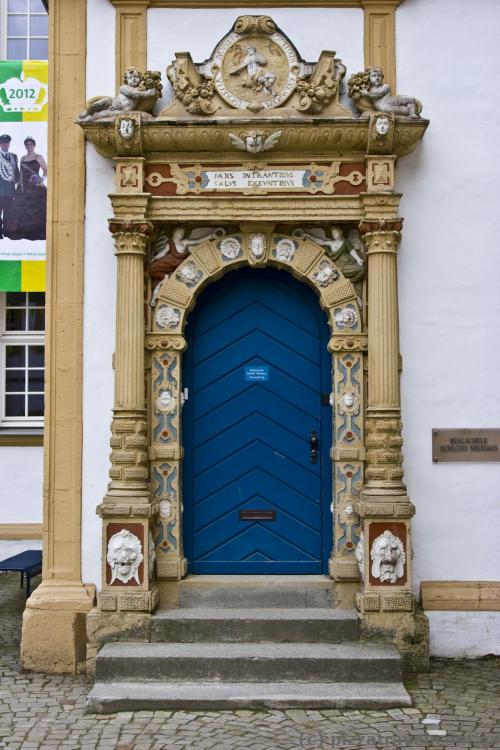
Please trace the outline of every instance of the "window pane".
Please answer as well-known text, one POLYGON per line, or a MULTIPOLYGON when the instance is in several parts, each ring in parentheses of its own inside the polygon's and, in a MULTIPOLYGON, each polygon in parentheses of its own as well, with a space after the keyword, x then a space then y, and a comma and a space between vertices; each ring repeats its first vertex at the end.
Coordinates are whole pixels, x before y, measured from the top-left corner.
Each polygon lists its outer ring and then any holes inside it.
POLYGON ((38 12, 46 14, 46 11, 43 5, 42 0, 30 0, 30 8, 31 12, 38 12))
POLYGON ((27 16, 23 15, 12 15, 8 17, 8 36, 27 36, 28 23, 27 22, 27 16))
POLYGON ((26 389, 26 385, 25 370, 18 369, 20 370, 6 370, 6 376, 5 380, 6 384, 6 392, 24 392, 26 389))
POLYGON ((28 395, 28 416, 43 416, 44 408, 44 398, 42 394, 38 395, 28 395))
POLYGON ((30 292, 28 295, 28 305, 36 307, 45 307, 45 293, 41 292, 30 292))
POLYGON ((45 325, 45 310, 42 308, 34 308, 28 310, 28 330, 33 331, 44 331, 45 325))
POLYGON ((44 346, 40 345, 41 346, 28 346, 28 363, 30 367, 44 367, 44 346))
POLYGON ((6 297, 6 306, 9 307, 13 306, 18 308, 19 306, 24 307, 26 304, 26 293, 22 292, 7 292, 6 297))
POLYGON ((5 400, 5 415, 8 417, 25 417, 25 395, 6 395, 5 400))
POLYGON ((30 44, 29 59, 36 60, 48 60, 48 39, 31 39, 30 44))
POLYGON ((6 331, 22 331, 26 330, 26 311, 23 309, 6 309, 6 331))
POLYGON ((12 39, 8 39, 7 44, 7 59, 14 60, 22 60, 27 58, 27 40, 12 39))
POLYGON ((8 0, 8 11, 21 12, 28 10, 28 0, 8 0))
POLYGON ((23 367, 25 364, 25 346, 18 346, 10 345, 6 347, 6 367, 23 367))
POLYGON ((30 370, 28 373, 28 392, 38 392, 43 393, 44 389, 44 370, 30 370))
POLYGON ((31 16, 30 21, 30 34, 33 36, 48 36, 48 16, 31 16))

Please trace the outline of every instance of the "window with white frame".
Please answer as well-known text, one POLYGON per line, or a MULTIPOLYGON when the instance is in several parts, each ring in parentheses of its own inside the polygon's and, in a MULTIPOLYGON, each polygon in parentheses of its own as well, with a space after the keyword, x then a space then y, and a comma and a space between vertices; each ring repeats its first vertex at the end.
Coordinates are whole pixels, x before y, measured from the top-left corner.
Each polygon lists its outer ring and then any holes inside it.
POLYGON ((42 0, 0 0, 0 59, 13 60, 48 60, 48 16, 42 0))
POLYGON ((1 392, 0 425, 4 428, 42 427, 44 410, 44 339, 45 317, 45 294, 40 292, 6 292, 0 294, 0 362, 2 382, 1 392))

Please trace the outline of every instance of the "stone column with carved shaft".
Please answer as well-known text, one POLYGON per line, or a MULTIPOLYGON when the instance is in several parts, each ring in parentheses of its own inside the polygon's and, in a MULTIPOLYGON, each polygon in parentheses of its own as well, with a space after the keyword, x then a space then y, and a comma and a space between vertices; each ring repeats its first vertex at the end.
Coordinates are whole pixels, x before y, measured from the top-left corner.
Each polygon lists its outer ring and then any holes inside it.
POLYGON ((366 636, 384 637, 396 644, 402 653, 407 668, 425 669, 428 658, 428 630, 425 616, 416 614, 415 601, 411 591, 411 518, 415 510, 408 497, 403 480, 402 432, 399 374, 399 330, 397 272, 397 251, 401 237, 402 219, 397 219, 369 220, 360 223, 368 258, 368 392, 366 416, 366 448, 365 481, 358 506, 363 532, 356 553, 363 581, 362 591, 357 595, 356 604, 362 616, 366 636))
MULTIPOLYGON (((156 507, 151 504, 149 482, 149 466, 147 450, 147 419, 145 389, 145 371, 144 266, 152 225, 143 219, 120 219, 110 220, 110 230, 114 238, 117 261, 116 335, 114 364, 115 372, 115 387, 113 417, 111 428, 111 452, 110 485, 98 512, 103 519, 103 582, 98 601, 101 614, 120 611, 118 628, 123 631, 124 612, 149 613, 157 606, 158 592, 152 581, 154 556, 150 520, 156 507)), ((131 630, 138 631, 137 617, 129 616, 131 630)))

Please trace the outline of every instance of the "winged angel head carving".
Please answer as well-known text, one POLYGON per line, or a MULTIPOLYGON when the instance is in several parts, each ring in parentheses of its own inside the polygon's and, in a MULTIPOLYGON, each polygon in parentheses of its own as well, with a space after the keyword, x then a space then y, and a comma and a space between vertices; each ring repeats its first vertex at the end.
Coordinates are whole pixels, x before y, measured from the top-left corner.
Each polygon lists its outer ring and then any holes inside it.
POLYGON ((252 130, 240 137, 234 133, 228 133, 228 137, 236 148, 253 154, 271 150, 278 142, 282 134, 282 130, 272 133, 266 137, 264 132, 252 130))

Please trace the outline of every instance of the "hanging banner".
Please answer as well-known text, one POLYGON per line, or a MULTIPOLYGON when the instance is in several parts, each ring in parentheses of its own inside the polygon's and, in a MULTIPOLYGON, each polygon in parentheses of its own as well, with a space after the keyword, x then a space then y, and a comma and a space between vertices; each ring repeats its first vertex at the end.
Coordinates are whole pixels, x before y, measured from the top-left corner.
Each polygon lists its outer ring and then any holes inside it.
POLYGON ((47 176, 48 61, 10 61, 0 61, 0 291, 45 291, 47 176))

